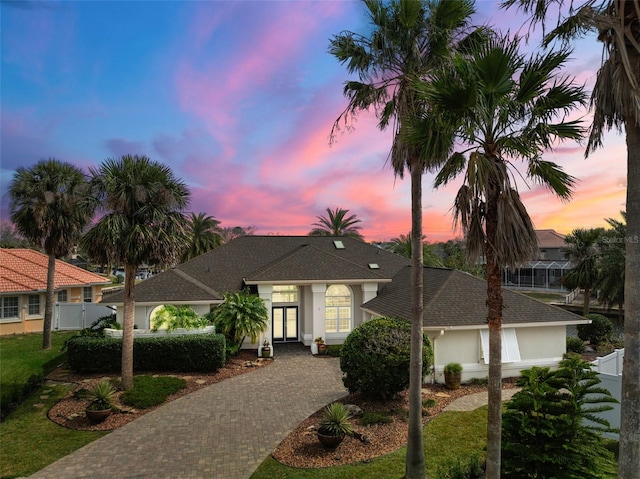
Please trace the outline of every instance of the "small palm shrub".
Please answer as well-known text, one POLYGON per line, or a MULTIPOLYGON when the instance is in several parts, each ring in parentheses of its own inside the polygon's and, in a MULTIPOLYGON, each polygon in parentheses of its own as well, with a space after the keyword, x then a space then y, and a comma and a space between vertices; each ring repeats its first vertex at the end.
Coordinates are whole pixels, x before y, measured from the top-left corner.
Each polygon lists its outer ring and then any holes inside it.
POLYGON ((586 318, 592 320, 591 324, 582 324, 577 326, 578 337, 584 341, 588 341, 593 345, 597 345, 603 342, 611 342, 613 335, 613 324, 606 316, 593 313, 586 315, 586 318))
POLYGON ((256 342, 259 335, 267 330, 268 312, 264 302, 261 298, 246 291, 225 293, 223 303, 216 307, 213 313, 216 330, 225 335, 227 348, 227 356, 233 356, 238 352, 244 340, 247 336, 251 338, 252 343, 256 342))
MULTIPOLYGON (((369 320, 356 327, 345 340, 340 354, 340 366, 343 373, 343 383, 351 393, 359 391, 366 395, 388 398, 407 388, 409 384, 409 375, 411 324, 407 319, 382 317, 369 320)), ((423 340, 423 376, 429 372, 433 358, 433 353, 429 339, 424 335, 423 340)))
POLYGON ((566 351, 571 353, 582 354, 585 349, 584 341, 579 338, 568 336, 566 339, 566 351))
POLYGON ((172 332, 179 328, 189 329, 202 328, 210 324, 207 318, 199 316, 193 308, 186 305, 176 306, 168 304, 157 312, 153 320, 153 324, 152 331, 156 331, 164 325, 168 332, 172 332))
POLYGON ((328 405, 325 409, 323 419, 318 430, 319 433, 328 436, 341 437, 353 434, 353 428, 350 422, 351 414, 345 405, 337 402, 328 405))

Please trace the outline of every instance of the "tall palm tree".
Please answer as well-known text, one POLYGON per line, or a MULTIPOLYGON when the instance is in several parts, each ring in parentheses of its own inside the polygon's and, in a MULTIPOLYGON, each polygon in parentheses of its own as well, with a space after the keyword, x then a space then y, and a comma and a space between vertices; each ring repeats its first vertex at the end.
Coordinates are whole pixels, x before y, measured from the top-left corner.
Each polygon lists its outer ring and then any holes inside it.
MULTIPOLYGON (((412 248, 412 241, 410 232, 406 235, 402 234, 398 237, 392 239, 389 248, 390 251, 406 258, 411 258, 412 248)), ((442 259, 435 252, 433 248, 430 244, 423 242, 423 262, 425 266, 434 267, 443 267, 444 265, 442 259)))
POLYGON ((604 45, 603 62, 598 72, 591 100, 594 116, 586 155, 602 146, 603 133, 613 128, 625 131, 627 147, 627 196, 626 201, 627 223, 625 292, 624 355, 622 382, 620 453, 618 476, 623 479, 640 478, 640 371, 640 266, 640 200, 640 0, 585 0, 581 2, 560 0, 505 0, 504 6, 518 6, 532 16, 533 23, 547 23, 547 12, 553 12, 550 22, 557 22, 555 27, 545 39, 547 44, 558 38, 568 42, 589 31, 596 31, 598 40, 604 45))
POLYGON ((358 75, 358 79, 345 82, 344 94, 349 100, 346 108, 336 121, 332 130, 333 139, 342 125, 349 126, 350 121, 359 113, 372 107, 379 119, 379 128, 383 130, 392 125, 394 137, 390 152, 391 165, 396 176, 403 178, 405 169, 409 171, 411 180, 412 242, 412 324, 409 399, 408 440, 405 477, 409 479, 424 478, 425 466, 422 432, 421 413, 423 297, 422 216, 422 173, 447 155, 452 145, 452 137, 446 129, 431 128, 419 147, 404 142, 402 132, 407 119, 424 114, 424 122, 433 124, 434 118, 426 113, 425 105, 419 100, 413 87, 413 80, 427 77, 431 69, 449 60, 454 46, 467 35, 471 17, 475 11, 472 0, 393 0, 389 2, 381 0, 364 0, 370 26, 364 34, 345 31, 331 38, 329 51, 342 63, 346 64, 348 73, 358 75))
POLYGON ((15 226, 17 232, 48 255, 47 285, 43 329, 43 349, 50 349, 55 280, 55 259, 67 255, 79 239, 84 229, 90 221, 94 211, 90 201, 86 201, 88 194, 88 184, 86 175, 76 166, 50 158, 39 162, 29 168, 18 167, 9 187, 11 219, 15 226))
POLYGON ((107 159, 96 169, 91 169, 96 201, 103 207, 104 215, 83 237, 82 246, 94 259, 104 264, 125 264, 123 336, 122 345, 122 384, 125 389, 133 387, 133 339, 135 300, 135 278, 138 267, 144 263, 152 265, 166 265, 175 263, 187 245, 186 222, 182 212, 189 202, 189 192, 185 184, 174 176, 170 168, 143 156, 124 155, 119 159, 107 159))
POLYGON ((453 153, 436 177, 435 187, 447 184, 462 173, 464 183, 458 190, 454 203, 454 217, 465 233, 467 252, 470 258, 486 257, 488 322, 489 332, 489 406, 487 436, 487 478, 500 478, 501 428, 501 337, 503 301, 502 297, 501 270, 505 267, 514 267, 537 254, 537 241, 533 225, 514 183, 514 162, 520 160, 525 162, 527 179, 548 188, 562 199, 569 199, 574 179, 555 164, 541 159, 544 152, 563 140, 580 138, 583 131, 578 122, 564 120, 567 115, 586 100, 583 90, 566 77, 557 77, 557 73, 568 58, 569 52, 565 50, 534 56, 528 59, 519 53, 520 42, 517 38, 496 36, 466 54, 459 54, 451 67, 442 69, 422 88, 427 100, 447 123, 458 125, 457 136, 463 150, 453 153))
POLYGON ((318 222, 312 224, 316 227, 310 231, 309 236, 346 236, 361 240, 364 240, 359 232, 361 227, 356 225, 362 221, 354 214, 347 216, 349 210, 336 207, 335 210, 326 208, 327 216, 317 216, 318 222))
POLYGON ((600 244, 600 251, 598 265, 599 272, 597 281, 595 286, 598 290, 599 301, 610 309, 613 305, 618 307, 619 319, 623 321, 624 294, 625 274, 626 212, 622 211, 623 221, 612 218, 607 218, 606 221, 612 227, 603 233, 600 244))
POLYGON ((212 249, 216 248, 222 244, 222 238, 219 227, 220 221, 216 220, 213 216, 209 216, 204 213, 196 214, 192 212, 188 220, 187 229, 187 234, 189 238, 189 245, 182 255, 181 260, 183 262, 187 261, 207 252, 212 249))
POLYGON ((572 266, 563 277, 563 283, 568 289, 583 288, 584 299, 583 304, 583 316, 589 315, 591 291, 599 278, 598 263, 598 245, 604 232, 604 228, 593 228, 589 229, 577 228, 564 238, 567 246, 562 250, 566 257, 571 263, 572 266))

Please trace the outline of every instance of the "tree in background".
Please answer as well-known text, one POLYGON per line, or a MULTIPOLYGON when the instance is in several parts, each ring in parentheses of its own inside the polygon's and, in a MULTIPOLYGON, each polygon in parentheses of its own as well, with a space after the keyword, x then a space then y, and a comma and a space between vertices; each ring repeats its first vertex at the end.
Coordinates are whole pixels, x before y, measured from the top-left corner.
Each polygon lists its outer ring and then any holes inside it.
POLYGON ((29 241, 22 237, 15 227, 10 224, 4 224, 0 226, 0 248, 27 248, 30 246, 29 241))
POLYGON ((603 133, 614 128, 625 132, 627 145, 627 194, 626 203, 627 221, 626 252, 624 345, 625 349, 623 368, 622 389, 619 479, 640 478, 640 379, 640 273, 640 30, 640 0, 588 0, 576 1, 554 0, 505 0, 503 5, 521 7, 531 18, 533 24, 547 24, 547 13, 551 13, 550 20, 555 27, 544 39, 544 44, 548 45, 557 39, 567 42, 582 36, 587 32, 595 32, 604 49, 602 64, 598 72, 591 100, 594 115, 586 155, 603 146, 603 133))
POLYGON ((583 289, 584 298, 583 307, 583 316, 589 315, 591 290, 598 280, 598 246, 604 232, 604 228, 599 228, 585 229, 579 228, 574 230, 564 238, 568 246, 561 249, 572 266, 563 277, 563 283, 565 287, 571 290, 577 288, 583 289))
POLYGON ((318 222, 313 223, 314 228, 309 232, 309 236, 342 236, 351 237, 362 241, 363 239, 359 231, 361 227, 356 225, 362 221, 354 214, 347 216, 349 210, 336 207, 335 210, 326 208, 327 216, 317 216, 318 222))
POLYGON ((450 60, 453 47, 466 38, 472 16, 475 12, 472 0, 392 1, 364 0, 369 23, 365 34, 345 31, 331 38, 329 50, 341 63, 346 64, 348 73, 358 75, 358 80, 347 80, 343 92, 350 102, 334 124, 331 135, 333 139, 343 124, 348 127, 358 113, 371 109, 376 111, 381 131, 391 125, 393 129, 393 141, 390 152, 390 161, 395 175, 403 178, 405 170, 409 171, 411 179, 412 243, 412 322, 409 400, 408 441, 405 478, 410 479, 423 479, 425 475, 425 463, 422 432, 421 378, 423 312, 423 262, 421 242, 423 236, 422 219, 422 174, 446 157, 452 146, 453 139, 450 131, 436 126, 436 120, 416 94, 413 82, 419 78, 426 79, 432 69, 450 60), (420 145, 411 145, 403 139, 406 121, 421 117, 422 124, 432 126, 422 138, 420 145))
POLYGON ((122 383, 124 390, 133 387, 133 337, 135 306, 135 278, 138 267, 144 263, 151 265, 171 265, 177 261, 181 252, 185 250, 188 241, 186 220, 182 212, 188 204, 190 194, 185 184, 174 176, 170 168, 143 156, 124 155, 119 159, 107 159, 96 169, 91 170, 96 204, 100 205, 105 214, 82 238, 82 248, 102 264, 125 264, 123 333, 122 346, 122 383))
POLYGON ((76 166, 50 158, 39 162, 28 168, 18 167, 9 187, 10 207, 10 215, 17 232, 32 244, 45 252, 48 256, 47 285, 43 329, 43 349, 50 349, 55 283, 55 269, 56 259, 68 255, 92 217, 94 210, 93 203, 87 200, 89 189, 86 175, 76 166))
POLYGON ((465 243, 463 240, 455 239, 438 243, 434 245, 443 259, 443 263, 445 267, 466 272, 475 276, 486 279, 486 273, 484 267, 477 257, 473 259, 467 256, 465 243))
POLYGON ((605 231, 600 240, 599 246, 598 277, 595 286, 598 290, 598 296, 599 302, 610 308, 614 306, 618 306, 619 318, 621 322, 623 318, 624 300, 626 232, 626 212, 621 212, 624 221, 617 220, 612 218, 605 219, 612 228, 605 231))
MULTIPOLYGON (((412 251, 412 244, 411 235, 410 233, 406 235, 401 235, 397 238, 393 238, 390 245, 388 247, 389 251, 410 259, 412 251)), ((423 265, 430 267, 443 267, 444 265, 442 260, 435 251, 434 246, 422 241, 423 257, 423 265)))
POLYGON ((189 239, 189 243, 188 247, 182 255, 181 261, 185 262, 220 246, 223 242, 219 226, 220 222, 213 217, 203 213, 196 214, 192 212, 189 217, 187 227, 187 234, 189 239))
POLYGON ((233 227, 222 227, 219 231, 223 244, 227 243, 232 240, 242 236, 247 236, 254 235, 256 228, 252 226, 243 227, 239 226, 233 227))
POLYGON ((446 185, 462 174, 463 182, 454 201, 454 219, 464 230, 469 260, 486 257, 487 295, 489 338, 489 405, 487 435, 487 479, 500 478, 500 451, 502 406, 501 341, 503 307, 501 273, 504 267, 513 268, 538 254, 538 245, 534 227, 512 179, 516 174, 514 166, 515 161, 523 161, 530 181, 544 186, 562 199, 569 200, 574 179, 557 165, 542 158, 544 153, 562 141, 580 139, 583 132, 579 122, 566 119, 571 112, 584 104, 585 95, 582 87, 575 84, 571 78, 559 76, 559 72, 571 53, 565 49, 526 58, 520 52, 520 39, 497 35, 466 53, 459 54, 451 67, 442 69, 422 88, 427 100, 444 121, 456 125, 461 150, 451 156, 436 177, 435 186, 446 185))

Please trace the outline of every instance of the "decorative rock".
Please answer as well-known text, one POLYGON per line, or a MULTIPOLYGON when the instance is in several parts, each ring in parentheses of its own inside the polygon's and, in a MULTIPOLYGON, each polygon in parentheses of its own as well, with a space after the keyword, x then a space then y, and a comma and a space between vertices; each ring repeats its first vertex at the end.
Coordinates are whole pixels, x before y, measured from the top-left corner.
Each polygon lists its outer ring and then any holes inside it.
POLYGON ((49 398, 50 396, 46 394, 45 395, 41 395, 40 398, 40 399, 44 400, 49 398))
POLYGON ((181 379, 188 380, 192 379, 192 376, 183 376, 183 378, 181 379))
POLYGON ((32 405, 34 406, 33 407, 40 409, 46 406, 45 405, 44 403, 36 403, 32 405))
POLYGON ((311 425, 306 428, 306 431, 311 432, 313 432, 317 430, 317 427, 315 425, 311 425))
POLYGON ((42 393, 44 394, 48 394, 52 392, 52 389, 45 389, 47 390, 43 390, 42 393))
POLYGON ((201 384, 206 384, 206 380, 200 379, 199 379, 195 381, 197 383, 195 384, 203 385, 201 384))
POLYGON ((342 459, 343 458, 339 455, 337 455, 333 458, 337 461, 341 461, 342 459))
POLYGON ((450 397, 450 395, 446 393, 440 392, 436 393, 435 395, 438 397, 446 398, 450 397))
POLYGON ((345 406, 347 410, 348 410, 352 417, 357 418, 361 417, 364 413, 362 409, 358 406, 354 404, 348 404, 346 405, 345 406))

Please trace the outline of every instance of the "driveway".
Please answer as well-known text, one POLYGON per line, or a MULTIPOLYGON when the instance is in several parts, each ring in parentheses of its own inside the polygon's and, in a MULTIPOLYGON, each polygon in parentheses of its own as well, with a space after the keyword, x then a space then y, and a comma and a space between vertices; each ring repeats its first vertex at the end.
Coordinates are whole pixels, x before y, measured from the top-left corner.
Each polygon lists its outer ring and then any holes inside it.
POLYGON ((31 476, 36 479, 90 478, 94 479, 165 478, 200 478, 247 479, 294 427, 318 409, 346 395, 337 358, 315 358, 301 345, 276 346, 273 365, 214 384, 178 399, 134 421, 72 453, 31 476))

